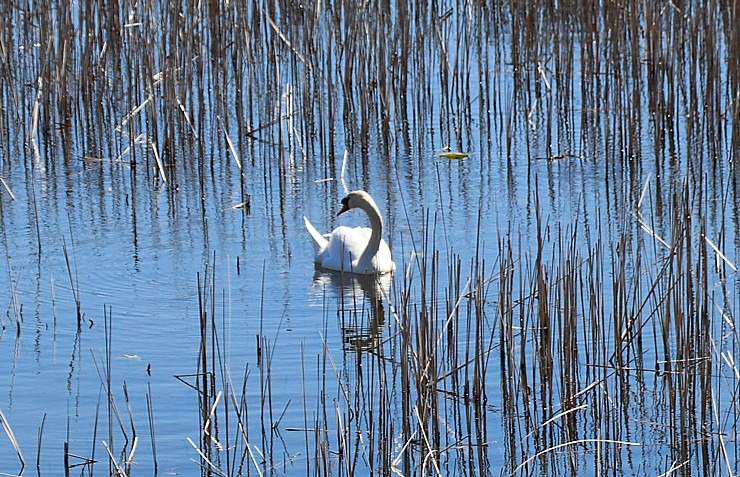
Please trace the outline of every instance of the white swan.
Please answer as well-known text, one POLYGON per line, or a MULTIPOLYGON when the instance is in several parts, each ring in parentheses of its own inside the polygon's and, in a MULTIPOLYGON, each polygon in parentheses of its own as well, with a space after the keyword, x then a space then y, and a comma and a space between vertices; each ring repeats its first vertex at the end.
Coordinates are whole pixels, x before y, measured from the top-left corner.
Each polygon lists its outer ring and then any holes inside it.
POLYGON ((353 208, 359 208, 367 213, 370 223, 370 228, 339 226, 331 234, 321 235, 304 215, 304 223, 311 237, 315 255, 315 262, 322 267, 327 269, 358 274, 380 274, 394 271, 395 267, 388 244, 382 239, 383 227, 383 222, 378 208, 371 196, 366 191, 352 191, 341 201, 343 206, 337 216, 353 208))

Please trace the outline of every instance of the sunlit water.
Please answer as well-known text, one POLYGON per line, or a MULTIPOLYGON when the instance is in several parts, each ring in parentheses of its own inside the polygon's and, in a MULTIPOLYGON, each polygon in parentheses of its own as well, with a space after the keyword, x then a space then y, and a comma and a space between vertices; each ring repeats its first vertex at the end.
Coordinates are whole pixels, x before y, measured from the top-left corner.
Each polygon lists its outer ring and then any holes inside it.
MULTIPOLYGON (((333 139, 333 155, 315 145, 303 155, 287 118, 274 126, 266 141, 240 140, 236 112, 228 111, 229 130, 243 166, 241 172, 212 110, 207 112, 201 149, 182 147, 167 159, 168 182, 161 181, 152 149, 140 143, 133 171, 128 137, 85 139, 76 118, 70 128, 44 124, 36 145, 22 142, 24 131, 6 123, 0 172, 15 196, 0 187, 2 247, 0 299, 4 305, 0 343, 0 407, 26 461, 26 474, 35 469, 39 435, 41 474, 57 474, 63 467, 63 442, 69 441, 69 453, 96 459, 96 474, 109 466, 104 441, 116 458, 124 446, 118 418, 129 439, 138 438, 132 474, 152 475, 155 453, 160 474, 192 475, 199 472, 199 455, 187 439, 199 440, 198 399, 192 384, 198 371, 200 286, 213 285, 213 306, 220 330, 221 364, 238 389, 246 372, 252 443, 263 455, 272 454, 277 474, 305 473, 305 427, 322 405, 320 395, 341 401, 341 381, 352 380, 355 357, 391 337, 393 303, 371 283, 346 281, 315 269, 309 237, 303 226, 304 214, 324 233, 340 224, 365 225, 365 217, 356 211, 336 217, 344 191, 340 175, 346 139, 340 127, 333 139), (261 407, 260 353, 269 353, 272 410, 280 437, 263 448, 261 407), (362 310, 360 322, 348 324, 338 311, 351 303, 362 310), (147 398, 151 398, 156 454, 152 449, 147 398), (108 416, 107 384, 111 386, 117 416, 108 416), (370 309, 376 296, 386 300, 382 317, 370 309), (114 442, 109 442, 108 423, 114 428, 114 442), (82 316, 78 331, 76 299, 82 316), (106 332, 111 362, 107 363, 106 332)), ((619 150, 613 124, 593 125, 578 86, 569 113, 574 120, 549 124, 560 117, 553 92, 536 104, 511 99, 511 156, 507 154, 505 121, 469 102, 470 129, 448 135, 434 127, 458 123, 439 106, 443 94, 435 88, 429 101, 437 107, 428 122, 418 121, 411 146, 403 146, 407 125, 395 124, 389 149, 382 144, 380 119, 365 145, 349 151, 345 181, 348 188, 371 191, 386 220, 386 235, 399 267, 392 289, 412 270, 424 243, 440 252, 443 278, 450 253, 459 254, 466 275, 477 252, 492 277, 502 239, 509 237, 522 266, 532 265, 538 212, 548 238, 545 259, 557 263, 558 239, 566 243, 574 233, 585 251, 601 238, 605 251, 614 250, 622 232, 650 234, 638 225, 636 215, 640 198, 657 235, 667 235, 667 206, 658 202, 690 177, 697 146, 678 141, 675 156, 666 157, 663 144, 656 147, 650 111, 638 111, 640 166, 631 165, 632 156, 619 150), (448 145, 470 156, 454 161, 438 155, 448 145), (497 123, 489 129, 479 121, 484 116, 497 123)), ((728 190, 732 147, 722 141, 717 169, 705 172, 706 236, 721 245, 730 262, 736 257, 734 192, 728 190)), ((497 358, 488 367, 489 472, 496 476, 506 467, 497 358)), ((498 60, 492 48, 487 54, 497 69, 487 73, 498 95, 505 99, 517 90, 514 67, 498 60)), ((116 136, 115 127, 141 101, 118 99, 99 129, 116 136)), ((18 473, 21 464, 9 436, 0 432, 0 472, 18 473)), ((654 456, 642 449, 630 471, 668 469, 671 463, 649 464, 654 456)), ((497 322, 493 291, 485 307, 491 331, 497 322)), ((722 413, 730 407, 725 391, 717 390, 722 413)), ((493 94, 473 81, 471 96, 493 94)), ((717 125, 725 139, 731 135, 729 124, 717 125)), ((634 440, 651 441, 640 427, 634 440)), ((653 350, 646 352, 652 364, 660 359, 653 350)), ((6 111, 13 107, 8 94, 3 97, 6 111)), ((288 108, 285 96, 280 106, 284 118, 288 108)), ((568 79, 579 85, 582 77, 576 73, 568 79)), ((554 91, 561 85, 549 74, 554 91)))

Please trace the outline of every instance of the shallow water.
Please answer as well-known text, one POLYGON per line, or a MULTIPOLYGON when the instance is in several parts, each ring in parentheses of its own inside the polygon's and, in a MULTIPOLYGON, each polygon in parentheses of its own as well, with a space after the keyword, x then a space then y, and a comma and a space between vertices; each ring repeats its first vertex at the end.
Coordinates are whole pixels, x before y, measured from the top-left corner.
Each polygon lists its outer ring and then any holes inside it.
MULTIPOLYGON (((201 309, 216 324, 218 350, 208 349, 218 400, 214 465, 235 476, 240 462, 253 473, 292 474, 327 465, 329 474, 378 473, 377 448, 399 456, 394 473, 436 473, 425 458, 422 438, 403 429, 413 412, 404 407, 404 395, 420 396, 429 390, 403 388, 403 310, 432 310, 438 352, 440 417, 423 429, 444 428, 441 474, 584 473, 617 468, 622 474, 663 473, 678 465, 707 476, 735 472, 736 298, 737 217, 733 160, 738 147, 732 120, 733 62, 697 60, 698 80, 679 65, 670 41, 686 19, 671 9, 658 24, 666 31, 660 53, 679 78, 656 89, 650 45, 644 40, 635 76, 619 76, 609 41, 618 41, 605 30, 587 36, 584 24, 561 13, 550 20, 544 8, 533 19, 520 12, 450 4, 433 13, 412 12, 411 43, 404 43, 402 11, 355 12, 349 4, 315 11, 270 4, 257 9, 237 2, 233 10, 177 16, 163 4, 123 4, 116 21, 84 5, 62 7, 18 5, 3 20, 3 39, 11 72, 1 86, 3 110, 0 173, 13 195, 0 184, 0 230, 2 245, 0 299, 7 309, 0 318, 0 408, 30 471, 56 475, 63 468, 64 442, 71 453, 98 461, 75 472, 105 473, 113 461, 135 473, 198 473, 203 421, 194 384, 200 371, 201 309), (345 147, 348 151, 346 187, 371 191, 383 213, 398 272, 382 285, 315 270, 304 214, 324 233, 339 225, 365 225, 359 211, 335 217, 345 190, 341 175, 345 147), (660 298, 685 285, 679 278, 661 283, 670 248, 685 235, 697 250, 710 241, 718 247, 675 274, 691 270, 709 279, 684 296, 711 296, 702 314, 712 344, 690 356, 662 348, 677 333, 660 298), (542 336, 533 314, 536 263, 543 263, 551 286, 555 361, 549 379, 537 353, 542 336), (559 274, 572 267, 583 272, 576 281, 576 376, 568 375, 557 351, 567 347, 558 311, 567 308, 559 274), (621 328, 614 329, 621 253, 626 253, 631 317, 643 319, 638 339, 611 358, 621 328), (457 395, 457 379, 473 382, 471 335, 480 328, 485 341, 485 414, 474 416, 471 395, 457 395), (510 249, 517 274, 511 292, 521 341, 504 344, 500 263, 510 249), (480 317, 464 286, 476 264, 486 282, 480 317), (665 360, 709 361, 710 381, 702 385, 698 366, 667 372, 665 360), (679 416, 680 383, 715 394, 692 393, 695 412, 679 416), (504 361, 521 350, 532 391, 504 361), (246 426, 241 430, 225 407, 242 397, 242 380, 246 426), (684 230, 672 215, 685 192, 692 221, 684 230), (694 440, 706 439, 709 448, 681 449, 682 429, 694 440), (568 39, 547 34, 559 22, 572 22, 568 39), (344 449, 338 436, 343 424, 358 441, 344 449), (438 155, 446 146, 470 154, 456 161, 438 155), (476 425, 485 427, 485 451, 473 445, 476 425), (358 35, 353 20, 388 35, 358 35), (454 300, 460 299, 460 321, 445 321, 454 300), (601 284, 597 308, 589 301, 590 283, 601 284), (460 259, 459 291, 447 274, 460 259), (319 423, 325 424, 328 449, 321 457, 321 442, 319 423), (422 270, 438 251, 437 275, 422 270), (560 444, 575 447, 572 454, 547 452, 560 444), (404 95, 394 90, 406 73, 410 82, 404 95), (582 399, 574 404, 566 398, 572 383, 582 399), (409 47, 408 71, 396 60, 409 47), (396 75, 386 91, 380 72, 396 75), (572 426, 561 424, 561 411, 574 416, 572 426), (589 281, 592 260, 602 277, 589 281), (517 395, 507 395, 506 382, 516 382, 517 395), (380 44, 398 51, 369 54, 380 44), (425 296, 423 276, 436 279, 425 296), (338 34, 346 51, 332 50, 338 34), (245 454, 230 463, 233 448, 245 454), (597 58, 585 62, 593 43, 597 58), (390 22, 378 28, 374 14, 390 22), (526 29, 527 17, 542 29, 526 29), (390 444, 373 440, 382 431, 390 444)), ((0 434, 0 473, 19 473, 22 466, 8 431, 0 434)), ((417 336, 408 369, 419 371, 423 346, 417 336)), ((719 57, 729 57, 717 14, 719 57)), ((638 31, 653 33, 647 12, 640 13, 638 31)), ((686 27, 687 56, 696 30, 686 27)), ((422 319, 409 326, 421 337, 422 319)), ((612 10, 603 4, 603 29, 612 10)), ((707 20, 698 7, 690 18, 707 20)))

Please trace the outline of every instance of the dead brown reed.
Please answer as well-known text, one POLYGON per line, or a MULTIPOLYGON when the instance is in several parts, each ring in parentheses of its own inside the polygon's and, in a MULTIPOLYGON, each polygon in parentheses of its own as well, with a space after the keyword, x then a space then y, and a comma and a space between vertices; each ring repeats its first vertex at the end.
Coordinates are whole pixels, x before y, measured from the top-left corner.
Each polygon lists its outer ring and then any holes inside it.
MULTIPOLYGON (((738 175, 734 165, 740 148, 740 52, 737 2, 527 2, 490 5, 485 2, 153 2, 67 5, 48 2, 8 4, 0 16, 1 182, 14 204, 23 179, 29 180, 39 256, 42 252, 35 182, 73 175, 81 158, 101 158, 109 178, 125 176, 126 202, 136 216, 139 187, 163 188, 173 201, 180 186, 197 189, 204 218, 217 169, 238 178, 238 205, 248 213, 253 184, 260 181, 284 201, 298 180, 336 176, 336 148, 361 151, 353 174, 363 185, 374 169, 383 170, 388 191, 399 186, 397 156, 419 157, 437 145, 477 151, 482 172, 505 171, 509 195, 525 194, 534 240, 509 223, 493 241, 479 231, 485 212, 481 199, 475 251, 454 250, 443 212, 428 211, 404 224, 415 232, 398 247, 404 260, 388 293, 324 303, 324 338, 336 317, 345 340, 338 348, 325 340, 319 354, 301 353, 303 409, 302 430, 284 421, 294 401, 279 402, 273 360, 283 343, 263 332, 265 286, 253 344, 256 358, 235 384, 225 351, 226 295, 216 282, 215 257, 198 277, 200 342, 195 372, 178 376, 197 393, 200 436, 192 441, 204 475, 284 474, 292 466, 316 474, 435 475, 633 473, 636 447, 655 449, 666 461, 650 471, 710 475, 737 474, 738 451, 728 438, 737 420, 735 307, 732 298, 735 271, 730 229, 736 228, 738 175), (539 158, 547 159, 548 174, 561 165, 591 169, 606 203, 593 219, 583 205, 572 221, 544 215, 544 203, 558 194, 536 171, 539 158), (286 451, 282 433, 303 432, 303 456, 286 451), (491 462, 501 448, 503 471, 491 462)), ((105 355, 98 364, 108 428, 105 443, 110 473, 130 474, 139 440, 126 384, 122 390, 128 418, 121 415, 111 374, 112 316, 107 309, 105 355)), ((62 249, 80 326, 83 319, 73 243, 62 249)), ((20 336, 23 308, 14 291, 19 278, 8 273, 12 315, 20 336)), ((65 442, 65 469, 92 469, 95 459, 74 456, 65 442)), ((153 457, 157 469, 152 391, 146 396, 153 457)))

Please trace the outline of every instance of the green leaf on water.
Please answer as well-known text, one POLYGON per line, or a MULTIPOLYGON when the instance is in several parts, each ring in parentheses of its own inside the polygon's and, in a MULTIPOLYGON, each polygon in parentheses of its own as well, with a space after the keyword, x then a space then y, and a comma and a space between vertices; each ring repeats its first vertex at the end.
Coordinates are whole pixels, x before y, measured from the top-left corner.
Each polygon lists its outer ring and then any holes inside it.
POLYGON ((457 160, 465 158, 469 156, 469 154, 464 152, 458 152, 447 151, 439 153, 439 156, 444 158, 453 160, 457 160))

